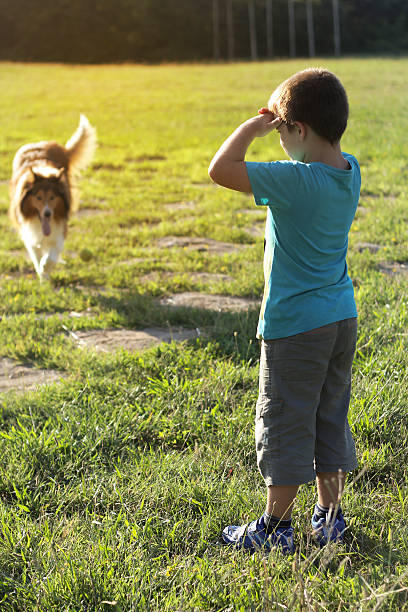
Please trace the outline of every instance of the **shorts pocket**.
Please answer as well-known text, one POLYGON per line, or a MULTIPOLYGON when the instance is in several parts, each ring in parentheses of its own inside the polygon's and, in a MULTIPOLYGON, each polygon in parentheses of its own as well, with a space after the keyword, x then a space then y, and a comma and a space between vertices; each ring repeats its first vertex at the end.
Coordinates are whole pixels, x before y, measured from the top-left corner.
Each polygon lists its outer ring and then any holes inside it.
POLYGON ((271 455, 276 455, 279 451, 281 440, 281 430, 283 418, 283 411, 284 409, 282 400, 264 401, 257 404, 257 413, 255 425, 255 429, 256 447, 258 452, 265 452, 271 455))

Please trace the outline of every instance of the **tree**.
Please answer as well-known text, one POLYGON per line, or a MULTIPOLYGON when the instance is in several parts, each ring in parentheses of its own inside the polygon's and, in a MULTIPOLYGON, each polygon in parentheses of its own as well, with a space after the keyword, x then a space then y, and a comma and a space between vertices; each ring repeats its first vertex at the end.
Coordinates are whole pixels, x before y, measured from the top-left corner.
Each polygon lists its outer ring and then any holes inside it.
POLYGON ((289 51, 290 57, 296 57, 296 38, 295 23, 294 0, 288 0, 288 6, 289 28, 289 51))
POLYGON ((313 0, 307 0, 306 3, 307 30, 308 36, 308 40, 309 56, 314 57, 316 53, 315 50, 315 36, 314 31, 313 8, 313 0))
POLYGON ((47 61, 85 63, 103 63, 129 61, 148 62, 199 60, 211 58, 219 60, 224 53, 230 60, 250 55, 254 59, 264 50, 269 57, 301 54, 354 53, 408 53, 408 0, 135 0, 40 0, 0 0, 0 58, 15 61, 47 61), (288 16, 290 28, 285 27, 288 16))
POLYGON ((227 40, 228 54, 228 58, 231 62, 234 58, 234 52, 235 48, 234 39, 234 32, 233 15, 232 0, 226 0, 226 10, 227 32, 227 40))
POLYGON ((268 58, 272 58, 274 54, 273 35, 273 15, 272 8, 273 0, 265 0, 266 16, 266 33, 267 55, 268 58))
POLYGON ((248 0, 248 6, 249 28, 250 44, 251 60, 256 61, 258 56, 257 47, 257 38, 256 23, 255 4, 255 0, 248 0))
POLYGON ((212 5, 213 29, 213 56, 216 61, 219 61, 220 57, 220 30, 219 7, 219 0, 213 0, 212 5))
POLYGON ((333 24, 334 46, 334 51, 336 56, 340 56, 340 26, 339 9, 339 5, 338 0, 332 0, 333 16, 333 24))

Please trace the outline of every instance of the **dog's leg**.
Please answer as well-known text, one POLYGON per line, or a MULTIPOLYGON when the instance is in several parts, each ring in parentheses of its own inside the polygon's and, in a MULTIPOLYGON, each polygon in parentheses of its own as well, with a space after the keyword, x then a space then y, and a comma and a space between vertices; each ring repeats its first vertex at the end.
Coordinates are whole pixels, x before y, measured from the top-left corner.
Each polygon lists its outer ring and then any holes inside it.
POLYGON ((41 278, 40 265, 40 249, 37 248, 28 243, 25 243, 26 248, 32 262, 34 266, 36 272, 41 278))
POLYGON ((39 264, 39 268, 40 272, 39 272, 41 279, 48 278, 50 274, 59 260, 60 250, 58 247, 52 247, 49 252, 43 255, 39 264))
POLYGON ((60 259, 60 255, 63 249, 65 236, 65 227, 67 226, 63 223, 53 225, 53 239, 52 243, 48 245, 48 249, 46 251, 43 246, 43 255, 41 258, 39 266, 40 272, 40 279, 47 279, 60 259))
POLYGON ((50 246, 49 251, 45 253, 42 257, 39 265, 41 278, 47 278, 54 268, 60 259, 60 255, 63 249, 64 243, 64 225, 60 225, 55 228, 55 242, 50 246))

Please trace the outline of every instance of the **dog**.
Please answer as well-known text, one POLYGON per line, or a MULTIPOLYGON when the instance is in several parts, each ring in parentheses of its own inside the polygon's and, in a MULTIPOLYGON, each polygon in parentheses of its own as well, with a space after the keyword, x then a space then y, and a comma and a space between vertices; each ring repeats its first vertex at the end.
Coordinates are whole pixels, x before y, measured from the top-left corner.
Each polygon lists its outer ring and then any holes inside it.
POLYGON ((97 142, 96 131, 85 116, 81 114, 78 128, 64 146, 52 141, 45 141, 23 145, 17 152, 14 158, 10 183, 10 205, 9 212, 12 223, 17 230, 28 252, 40 280, 47 279, 59 260, 67 233, 70 214, 76 210, 78 201, 75 181, 79 171, 85 168, 92 160, 97 142))

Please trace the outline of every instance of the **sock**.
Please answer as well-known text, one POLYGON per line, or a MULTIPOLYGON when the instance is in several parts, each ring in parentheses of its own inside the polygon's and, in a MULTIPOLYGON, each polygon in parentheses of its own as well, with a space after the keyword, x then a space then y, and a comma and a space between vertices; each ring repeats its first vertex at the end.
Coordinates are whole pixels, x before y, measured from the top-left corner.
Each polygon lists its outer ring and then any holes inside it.
POLYGON ((266 532, 269 534, 276 530, 276 528, 287 528, 291 527, 291 519, 285 520, 274 516, 265 512, 263 516, 266 529, 266 532))
MULTIPOLYGON (((327 516, 331 509, 330 508, 321 506, 319 503, 316 503, 314 510, 314 516, 315 520, 318 520, 322 518, 326 520, 327 516)), ((336 515, 337 517, 337 514, 341 514, 341 508, 340 505, 337 509, 336 515)), ((331 512, 331 519, 334 515, 335 509, 333 508, 331 512)))

